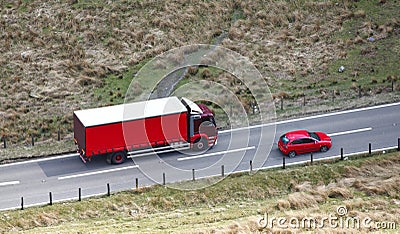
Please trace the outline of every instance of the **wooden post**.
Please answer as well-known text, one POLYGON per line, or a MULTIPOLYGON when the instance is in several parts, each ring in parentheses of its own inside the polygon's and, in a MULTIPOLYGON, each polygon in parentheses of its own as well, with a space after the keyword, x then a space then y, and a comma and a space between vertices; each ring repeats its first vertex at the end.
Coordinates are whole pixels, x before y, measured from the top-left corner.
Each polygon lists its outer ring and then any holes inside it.
POLYGON ((81 188, 79 188, 78 193, 78 201, 79 201, 83 200, 81 198, 81 193, 82 195, 81 190, 81 188))
POLYGON ((3 147, 6 148, 7 148, 6 140, 6 136, 3 136, 3 147))
POLYGON ((110 188, 110 184, 108 182, 107 185, 107 196, 110 196, 111 195, 110 191, 111 192, 110 188))
POLYGON ((164 172, 163 174, 163 184, 165 187, 166 183, 166 176, 164 172))
POLYGON ((34 135, 32 134, 31 136, 32 146, 34 146, 34 135))
POLYGON ((397 151, 400 151, 400 138, 398 138, 398 146, 397 151))
POLYGON ((394 89, 394 79, 392 79, 391 84, 391 90, 393 93, 394 89))
POLYGON ((362 90, 361 86, 357 87, 359 88, 359 98, 363 97, 362 96, 362 90))
POLYGON ((25 198, 21 197, 21 210, 24 210, 24 199, 25 198))
POLYGON ((311 164, 313 164, 313 153, 311 151, 311 156, 310 154, 311 160, 311 164))
POLYGON ((369 155, 373 154, 372 153, 372 145, 373 144, 369 143, 369 155))
POLYGON ((58 141, 60 141, 61 140, 60 129, 58 129, 58 141))
POLYGON ((307 95, 303 94, 303 106, 307 105, 306 104, 306 96, 307 95))
POLYGON ((49 205, 53 205, 52 192, 49 192, 49 205))
POLYGON ((252 161, 251 159, 250 161, 250 173, 251 173, 253 168, 252 161))
POLYGON ((343 148, 341 148, 341 160, 344 160, 344 155, 343 148))
POLYGON ((335 100, 335 90, 332 90, 332 102, 336 101, 335 100))
POLYGON ((283 110, 283 97, 279 100, 281 101, 281 105, 280 109, 283 110))
POLYGON ((221 165, 221 176, 224 177, 224 165, 221 165))
POLYGON ((282 168, 285 169, 285 155, 283 158, 283 164, 282 168))
POLYGON ((192 169, 192 180, 195 181, 195 169, 192 169))
POLYGON ((135 187, 137 191, 139 186, 138 178, 136 178, 135 181, 135 187))

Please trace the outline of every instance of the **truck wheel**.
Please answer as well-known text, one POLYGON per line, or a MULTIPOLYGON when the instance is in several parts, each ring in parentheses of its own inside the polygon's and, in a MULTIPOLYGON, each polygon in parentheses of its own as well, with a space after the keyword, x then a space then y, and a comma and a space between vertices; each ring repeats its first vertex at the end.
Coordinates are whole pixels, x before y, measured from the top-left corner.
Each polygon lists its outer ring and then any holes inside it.
POLYGON ((193 149, 194 147, 194 150, 198 151, 202 151, 208 148, 208 143, 207 139, 206 139, 202 137, 199 141, 195 143, 193 149))
POLYGON ((120 164, 124 163, 127 157, 127 155, 125 151, 118 151, 120 152, 115 152, 111 154, 110 159, 111 163, 114 164, 120 164))

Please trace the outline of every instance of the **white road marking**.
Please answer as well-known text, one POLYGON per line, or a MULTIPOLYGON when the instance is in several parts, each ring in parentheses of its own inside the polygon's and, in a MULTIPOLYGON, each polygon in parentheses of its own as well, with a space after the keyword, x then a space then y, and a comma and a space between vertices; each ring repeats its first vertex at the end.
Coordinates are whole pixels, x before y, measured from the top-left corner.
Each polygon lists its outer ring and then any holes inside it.
POLYGON ((183 157, 176 159, 179 161, 189 160, 194 159, 206 157, 218 155, 222 154, 231 153, 237 152, 250 150, 255 149, 255 146, 250 146, 252 147, 249 147, 237 149, 230 150, 217 152, 206 154, 193 156, 183 157))
MULTIPOLYGON (((259 170, 265 170, 282 167, 282 164, 276 164, 276 165, 260 167, 258 168, 253 168, 254 173, 255 172, 259 170)), ((341 158, 341 155, 334 155, 336 156, 332 156, 319 158, 314 159, 313 161, 327 161, 333 159, 341 158)), ((285 163, 285 166, 299 165, 308 163, 311 161, 309 160, 302 160, 304 161, 299 161, 295 162, 285 163)), ((388 147, 377 149, 372 150, 371 152, 382 152, 387 150, 396 149, 397 149, 397 146, 390 146, 392 147, 388 147)), ((357 155, 369 153, 369 151, 359 151, 361 152, 357 152, 346 154, 344 154, 344 158, 355 155, 357 155)), ((249 172, 249 169, 243 169, 245 170, 240 170, 226 173, 225 176, 226 176, 237 173, 249 172)), ((201 179, 214 177, 221 176, 221 174, 214 174, 216 175, 212 175, 195 178, 197 179, 201 179)))
POLYGON ((370 127, 366 128, 358 129, 346 131, 333 133, 327 134, 328 136, 333 137, 331 136, 336 136, 348 134, 357 133, 366 131, 370 131, 373 129, 370 127))
MULTIPOLYGON (((244 130, 248 129, 259 128, 265 126, 277 125, 282 124, 301 121, 313 119, 326 117, 344 114, 364 111, 382 108, 400 105, 400 102, 396 103, 393 103, 376 106, 362 108, 356 109, 337 112, 330 113, 319 115, 305 117, 294 119, 292 119, 270 123, 260 125, 256 125, 245 127, 239 128, 220 131, 219 130, 219 134, 223 134, 225 133, 244 130)), ((48 158, 43 158, 19 162, 0 165, 0 168, 18 165, 33 163, 46 161, 65 158, 76 157, 79 155, 77 153, 73 153, 71 154, 61 155, 48 158)))
POLYGON ((86 173, 70 175, 66 176, 58 177, 58 180, 62 180, 81 177, 87 176, 100 174, 113 172, 125 170, 130 169, 137 168, 140 166, 136 165, 134 165, 132 166, 125 167, 110 169, 106 170, 96 171, 86 173))
POLYGON ((269 123, 259 125, 255 125, 246 127, 239 128, 220 131, 217 133, 221 134, 238 131, 251 129, 269 126, 273 125, 277 125, 289 123, 296 122, 313 119, 328 117, 338 115, 351 113, 358 112, 383 108, 400 105, 400 102, 396 103, 393 103, 376 106, 362 108, 349 110, 342 111, 330 113, 323 114, 319 115, 303 117, 302 118, 292 119, 280 121, 269 123))
POLYGON ((0 187, 4 186, 15 185, 20 184, 20 181, 10 181, 8 182, 0 182, 0 187))
MULTIPOLYGON (((276 165, 268 166, 257 168, 253 168, 254 172, 258 170, 265 170, 269 169, 282 167, 281 163, 276 165)), ((314 161, 321 161, 333 159, 342 157, 339 155, 334 155, 336 156, 332 156, 314 159, 314 161)), ((392 147, 388 147, 372 150, 372 152, 377 152, 381 151, 381 152, 392 149, 396 149, 398 147, 396 146, 390 146, 392 147)), ((305 161, 301 161, 289 163, 284 164, 287 166, 295 165, 304 164, 309 162, 309 160, 303 160, 305 161)), ((46 202, 42 202, 44 203, 38 203, 30 204, 25 206, 26 208, 31 207, 39 206, 49 204, 46 202)), ((227 172, 225 175, 227 176, 231 174, 247 172, 250 170, 246 169, 244 170, 240 170, 231 172, 227 172)), ((13 206, 15 207, 2 208, 0 211, 15 210, 22 208, 19 206, 13 206)), ((368 153, 368 151, 363 151, 359 152, 356 152, 348 154, 344 154, 345 157, 360 154, 368 153)), ((101 194, 89 194, 81 197, 84 198, 88 198, 101 195, 104 195, 104 193, 99 193, 101 194)), ((55 202, 72 201, 77 199, 73 197, 72 197, 70 198, 62 199, 55 202)), ((220 176, 220 174, 216 174, 214 175, 205 176, 201 177, 198 177, 198 179, 201 179, 213 177, 220 176)), ((143 186, 146 187, 151 187, 151 185, 147 185, 149 186, 143 186)))
POLYGON ((5 167, 20 165, 32 163, 42 162, 46 161, 62 159, 64 158, 77 157, 80 155, 76 153, 71 153, 73 154, 59 155, 61 156, 47 157, 41 158, 18 162, 7 164, 0 165, 0 168, 5 167))

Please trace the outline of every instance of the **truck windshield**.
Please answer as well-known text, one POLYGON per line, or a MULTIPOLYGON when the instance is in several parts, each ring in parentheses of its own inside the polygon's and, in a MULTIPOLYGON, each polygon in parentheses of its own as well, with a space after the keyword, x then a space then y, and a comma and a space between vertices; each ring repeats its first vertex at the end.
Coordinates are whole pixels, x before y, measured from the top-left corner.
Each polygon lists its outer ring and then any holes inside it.
POLYGON ((215 119, 212 117, 208 117, 210 118, 205 118, 201 121, 204 122, 209 121, 210 122, 215 126, 216 126, 215 119))
POLYGON ((282 137, 281 135, 281 141, 286 145, 289 141, 289 139, 285 136, 287 135, 283 135, 282 137))

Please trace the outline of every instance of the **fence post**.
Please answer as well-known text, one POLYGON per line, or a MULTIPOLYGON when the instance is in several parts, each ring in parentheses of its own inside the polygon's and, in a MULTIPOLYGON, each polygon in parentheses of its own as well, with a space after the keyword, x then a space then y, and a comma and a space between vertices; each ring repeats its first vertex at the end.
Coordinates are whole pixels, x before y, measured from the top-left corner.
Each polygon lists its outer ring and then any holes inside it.
POLYGON ((285 155, 283 158, 283 164, 282 168, 285 169, 285 155))
POLYGON ((53 205, 53 203, 52 192, 49 192, 49 205, 53 205))
POLYGON ((313 153, 311 151, 311 156, 310 154, 311 160, 311 164, 313 164, 313 153))
POLYGON ((341 160, 344 160, 344 155, 343 148, 341 148, 341 160))
POLYGON ((195 169, 192 169, 192 180, 195 181, 195 169))
POLYGON ((58 129, 58 141, 60 141, 61 140, 60 129, 58 129))
POLYGON ((281 100, 281 105, 280 109, 283 110, 283 97, 281 97, 280 102, 281 100))
POLYGON ((112 195, 110 193, 110 185, 111 184, 107 183, 107 196, 108 196, 112 195))
POLYGON ((369 143, 369 155, 373 154, 372 153, 372 145, 373 144, 369 143))
POLYGON ((392 79, 391 84, 391 90, 393 93, 394 89, 394 79, 392 79))
POLYGON ((166 176, 164 172, 163 174, 163 184, 165 187, 166 183, 166 176))
POLYGON ((138 178, 136 178, 135 181, 135 187, 137 191, 139 186, 138 178))
POLYGON ((224 177, 224 165, 221 165, 221 176, 224 177))
POLYGON ((32 146, 34 146, 34 135, 32 133, 31 138, 32 142, 32 146))
POLYGON ((306 96, 307 95, 303 94, 303 106, 307 105, 306 104, 306 96))
POLYGON ((24 199, 25 198, 21 197, 21 210, 24 210, 24 199))
POLYGON ((400 151, 400 138, 398 138, 398 144, 397 151, 400 151))
POLYGON ((250 160, 250 174, 252 171, 252 160, 250 160))
POLYGON ((79 188, 78 193, 78 201, 81 201, 81 188, 79 188))

